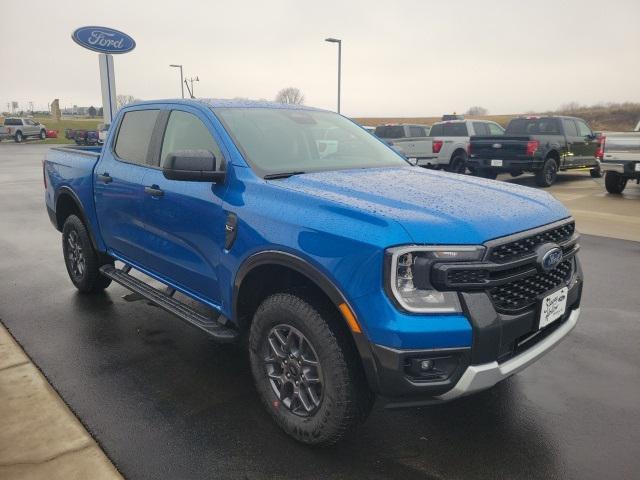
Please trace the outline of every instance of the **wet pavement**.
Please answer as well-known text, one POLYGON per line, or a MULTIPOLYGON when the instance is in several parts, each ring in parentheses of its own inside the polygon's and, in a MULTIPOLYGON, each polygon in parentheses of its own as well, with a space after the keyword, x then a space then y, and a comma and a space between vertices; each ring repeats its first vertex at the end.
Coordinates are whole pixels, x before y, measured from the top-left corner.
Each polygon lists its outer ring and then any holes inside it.
POLYGON ((640 300, 640 243, 584 235, 581 255, 586 277, 582 314, 577 328, 554 350, 530 368, 490 390, 449 404, 389 412, 377 406, 366 424, 334 448, 312 449, 298 444, 281 433, 262 408, 252 384, 247 357, 239 347, 218 345, 163 311, 141 301, 125 302, 121 297, 128 291, 114 284, 101 296, 80 296, 69 282, 62 260, 59 234, 50 224, 44 208, 41 163, 45 150, 42 146, 0 144, 0 318, 91 433, 124 476, 131 479, 162 478, 307 478, 311 479, 516 478, 632 479, 640 477, 640 300))

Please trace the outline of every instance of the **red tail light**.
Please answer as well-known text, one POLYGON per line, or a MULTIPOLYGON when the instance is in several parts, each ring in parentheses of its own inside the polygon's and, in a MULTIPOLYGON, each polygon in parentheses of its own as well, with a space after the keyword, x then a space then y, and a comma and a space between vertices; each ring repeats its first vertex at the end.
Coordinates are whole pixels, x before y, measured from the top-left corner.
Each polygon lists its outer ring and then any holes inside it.
POLYGON ((432 145, 432 153, 439 153, 443 145, 443 141, 441 140, 433 140, 432 145))
POLYGON ((527 156, 533 156, 539 146, 539 141, 537 140, 532 140, 527 142, 527 148, 526 152, 527 156))
POLYGON ((603 159, 606 140, 606 135, 602 135, 598 137, 598 146, 595 155, 596 159, 601 160, 603 159))

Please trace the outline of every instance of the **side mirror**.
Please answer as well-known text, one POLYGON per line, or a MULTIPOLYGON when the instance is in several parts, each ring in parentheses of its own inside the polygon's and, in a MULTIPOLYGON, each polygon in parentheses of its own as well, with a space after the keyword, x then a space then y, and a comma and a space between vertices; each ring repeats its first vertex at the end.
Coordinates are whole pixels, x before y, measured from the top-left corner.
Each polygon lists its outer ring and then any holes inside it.
POLYGON ((170 153, 167 157, 165 165, 163 168, 163 174, 167 179, 189 181, 213 182, 218 183, 223 181, 225 177, 225 172, 217 170, 217 160, 212 152, 205 150, 181 150, 170 153))

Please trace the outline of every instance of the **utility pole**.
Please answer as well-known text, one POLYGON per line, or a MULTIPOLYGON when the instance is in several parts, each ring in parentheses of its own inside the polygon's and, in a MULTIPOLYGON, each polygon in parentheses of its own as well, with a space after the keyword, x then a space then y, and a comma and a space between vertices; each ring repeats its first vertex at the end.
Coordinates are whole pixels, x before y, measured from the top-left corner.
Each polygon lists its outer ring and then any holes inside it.
POLYGON ((338 88, 337 95, 337 113, 340 113, 341 88, 341 39, 331 38, 326 38, 325 41, 331 43, 338 43, 338 77, 337 90, 338 88))
POLYGON ((181 91, 182 97, 184 100, 184 86, 183 69, 183 65, 181 64, 171 64, 170 67, 179 68, 180 70, 180 77, 181 91))

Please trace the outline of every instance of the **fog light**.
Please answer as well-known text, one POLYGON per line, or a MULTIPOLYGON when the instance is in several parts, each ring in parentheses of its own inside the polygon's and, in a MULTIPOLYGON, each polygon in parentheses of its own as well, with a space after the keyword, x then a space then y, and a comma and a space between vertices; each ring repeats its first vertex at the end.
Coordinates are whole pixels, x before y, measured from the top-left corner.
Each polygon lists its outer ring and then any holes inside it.
POLYGON ((432 369, 434 364, 433 360, 428 359, 426 360, 422 360, 420 363, 420 369, 423 371, 428 371, 432 369))

